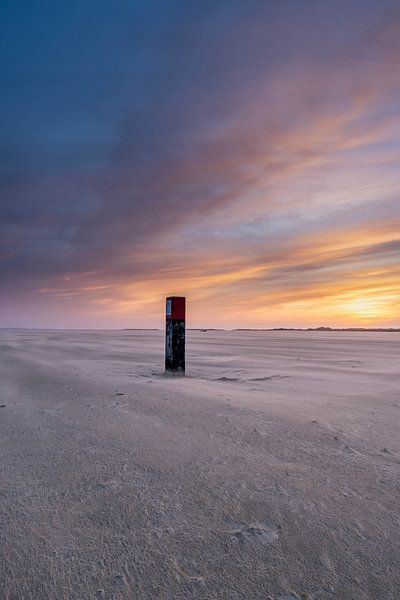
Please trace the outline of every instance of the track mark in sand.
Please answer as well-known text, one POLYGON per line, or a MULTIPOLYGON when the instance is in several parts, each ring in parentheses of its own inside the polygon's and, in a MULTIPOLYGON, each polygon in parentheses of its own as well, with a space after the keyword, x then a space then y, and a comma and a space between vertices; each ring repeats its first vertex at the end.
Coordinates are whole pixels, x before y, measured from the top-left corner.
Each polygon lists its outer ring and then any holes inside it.
POLYGON ((346 450, 351 453, 354 454, 361 456, 365 456, 362 453, 347 445, 346 447, 345 445, 346 450))
POLYGON ((291 376, 286 375, 282 375, 276 374, 278 375, 272 375, 268 376, 260 377, 249 379, 249 381, 265 381, 269 380, 278 379, 288 378, 291 376))
POLYGON ((397 454, 391 451, 385 447, 378 453, 375 455, 381 458, 386 458, 389 463, 393 463, 399 465, 400 463, 400 456, 397 454))
POLYGON ((180 577, 183 577, 191 581, 200 582, 204 582, 205 578, 204 576, 196 575, 190 575, 185 572, 183 568, 179 565, 177 560, 174 556, 171 561, 172 565, 176 572, 180 577))
POLYGON ((128 585, 125 577, 121 574, 116 574, 113 579, 113 585, 118 588, 124 588, 128 585))
POLYGON ((231 382, 256 382, 267 381, 275 379, 280 379, 287 378, 291 377, 287 375, 282 375, 276 374, 278 375, 273 375, 253 378, 243 379, 237 377, 221 376, 214 381, 231 382))
POLYGON ((270 544, 274 542, 278 539, 280 527, 272 523, 264 522, 265 523, 256 522, 249 525, 241 525, 234 529, 227 531, 227 533, 232 534, 240 543, 260 543, 264 545, 270 544))

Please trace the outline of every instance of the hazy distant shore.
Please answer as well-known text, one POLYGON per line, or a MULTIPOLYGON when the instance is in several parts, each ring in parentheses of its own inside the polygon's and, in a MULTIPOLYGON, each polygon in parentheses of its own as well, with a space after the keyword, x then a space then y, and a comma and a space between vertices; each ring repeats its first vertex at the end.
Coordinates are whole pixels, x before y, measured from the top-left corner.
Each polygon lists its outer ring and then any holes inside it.
POLYGON ((299 330, 239 331, 188 330, 186 378, 163 377, 164 332, 155 330, 93 331, 1 330, 0 339, 1 396, 0 401, 0 598, 6 600, 142 600, 219 599, 397 600, 400 587, 399 492, 400 441, 398 431, 400 412, 399 342, 389 329, 315 330, 315 336, 299 330))
MULTIPOLYGON (((310 331, 325 331, 364 332, 400 332, 400 328, 391 327, 387 328, 366 328, 358 327, 338 328, 327 326, 320 326, 322 327, 310 328, 287 328, 283 327, 269 328, 238 328, 228 329, 220 328, 200 327, 194 328, 188 327, 186 331, 199 331, 203 332, 214 331, 245 331, 249 332, 256 331, 301 331, 305 332, 310 331)), ((0 327, 0 331, 19 331, 23 330, 36 331, 118 331, 163 331, 163 329, 157 328, 133 328, 111 329, 73 328, 32 328, 8 327, 0 327)))

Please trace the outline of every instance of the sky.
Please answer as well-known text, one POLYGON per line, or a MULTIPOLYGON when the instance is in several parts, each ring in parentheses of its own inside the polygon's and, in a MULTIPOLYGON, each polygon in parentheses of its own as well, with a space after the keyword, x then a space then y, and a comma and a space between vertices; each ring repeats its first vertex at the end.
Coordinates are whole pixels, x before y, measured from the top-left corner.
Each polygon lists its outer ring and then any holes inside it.
POLYGON ((400 0, 178 0, 68 0, 1 0, 0 15, 0 327, 111 328, 163 326, 166 295, 188 296, 188 327, 400 327, 400 0))

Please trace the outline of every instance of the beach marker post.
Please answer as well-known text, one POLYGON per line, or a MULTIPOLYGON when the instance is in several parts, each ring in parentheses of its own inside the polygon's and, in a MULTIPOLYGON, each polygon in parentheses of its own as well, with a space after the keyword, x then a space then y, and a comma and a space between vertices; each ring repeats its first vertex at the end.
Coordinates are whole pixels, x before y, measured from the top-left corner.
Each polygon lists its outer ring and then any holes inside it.
POLYGON ((166 298, 166 327, 165 350, 165 372, 184 375, 185 371, 185 327, 186 301, 185 297, 172 296, 166 298))

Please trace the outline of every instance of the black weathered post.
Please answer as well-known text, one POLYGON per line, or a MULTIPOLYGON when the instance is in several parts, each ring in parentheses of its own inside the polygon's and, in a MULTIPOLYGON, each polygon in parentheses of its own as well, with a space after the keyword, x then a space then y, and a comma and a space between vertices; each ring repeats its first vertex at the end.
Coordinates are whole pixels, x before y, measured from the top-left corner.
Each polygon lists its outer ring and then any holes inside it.
POLYGON ((185 297, 178 297, 175 296, 166 298, 166 330, 165 353, 165 371, 183 375, 185 372, 185 315, 186 301, 185 297))

